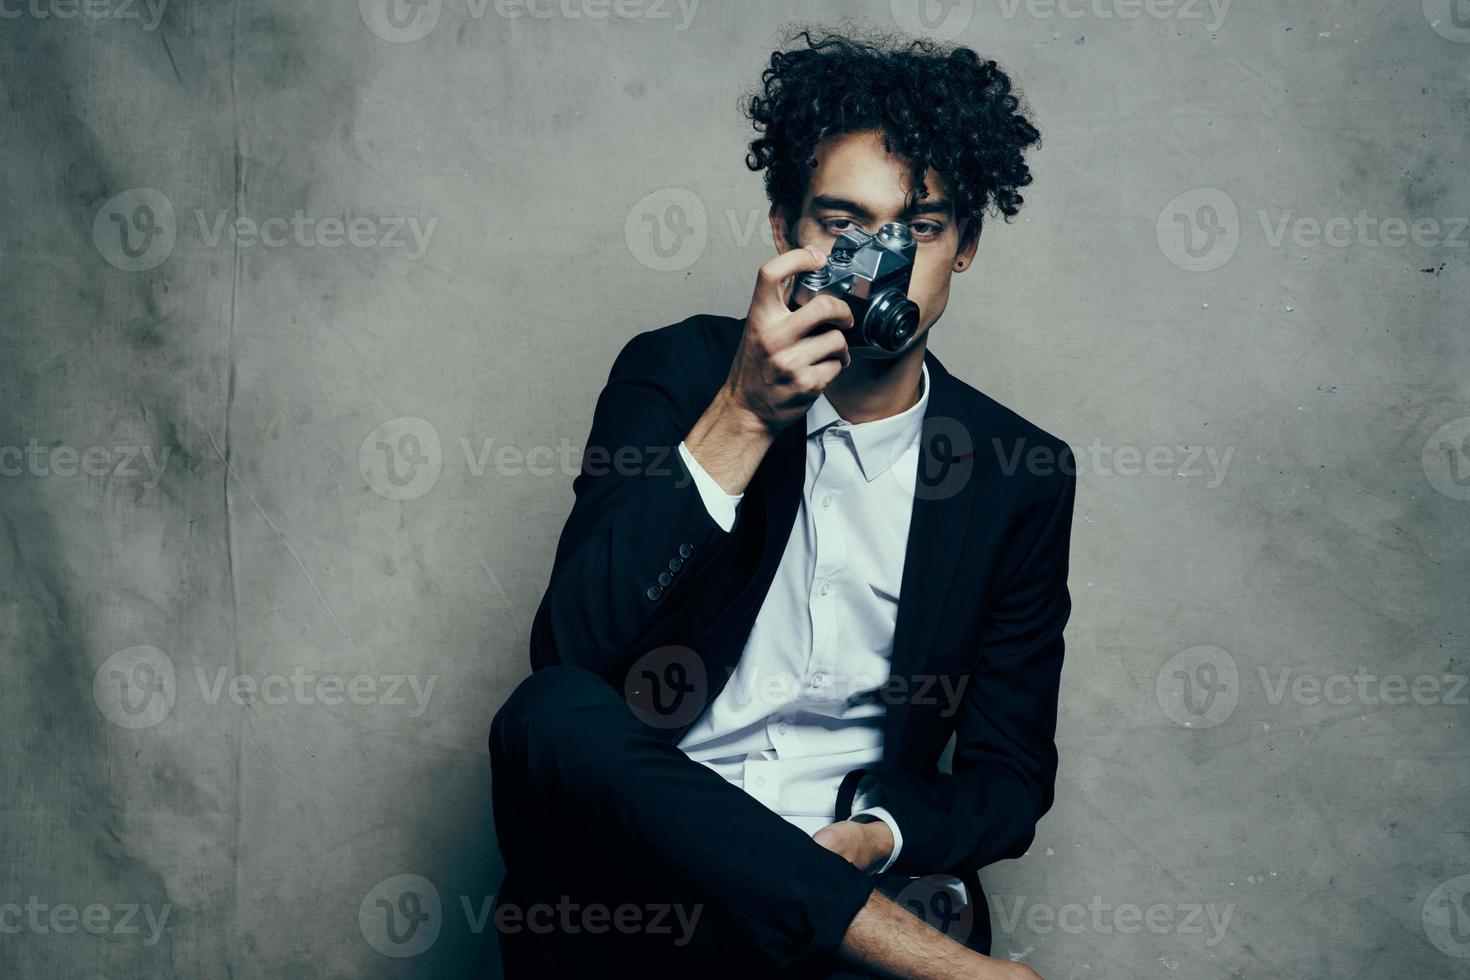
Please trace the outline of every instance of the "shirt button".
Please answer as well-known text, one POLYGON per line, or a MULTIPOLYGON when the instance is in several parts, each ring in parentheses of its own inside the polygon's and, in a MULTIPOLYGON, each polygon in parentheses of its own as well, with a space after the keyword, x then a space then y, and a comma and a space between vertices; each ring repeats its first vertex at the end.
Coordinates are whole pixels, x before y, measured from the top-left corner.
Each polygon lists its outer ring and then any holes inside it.
POLYGON ((831 581, 823 581, 818 592, 822 595, 827 595, 831 589, 831 581))
POLYGON ((777 728, 778 733, 784 735, 787 731, 787 726, 785 722, 779 722, 777 728))
POLYGON ((753 784, 757 786, 764 786, 766 782, 765 777, 761 776, 756 776, 753 780, 753 784))
POLYGON ((828 493, 822 499, 821 503, 824 508, 829 508, 833 501, 832 494, 828 493))

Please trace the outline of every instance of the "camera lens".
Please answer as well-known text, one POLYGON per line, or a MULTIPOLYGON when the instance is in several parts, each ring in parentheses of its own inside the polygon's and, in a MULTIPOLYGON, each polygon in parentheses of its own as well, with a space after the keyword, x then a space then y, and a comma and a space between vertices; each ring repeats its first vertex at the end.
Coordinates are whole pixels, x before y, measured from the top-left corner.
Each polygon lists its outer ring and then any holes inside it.
POLYGON ((918 306, 897 289, 888 289, 881 292, 873 298, 863 322, 863 338, 869 343, 891 352, 896 352, 905 346, 918 329, 920 314, 918 306))
POLYGON ((900 249, 905 247, 913 242, 912 233, 907 225, 895 222, 886 224, 880 229, 877 236, 880 241, 887 245, 900 249))

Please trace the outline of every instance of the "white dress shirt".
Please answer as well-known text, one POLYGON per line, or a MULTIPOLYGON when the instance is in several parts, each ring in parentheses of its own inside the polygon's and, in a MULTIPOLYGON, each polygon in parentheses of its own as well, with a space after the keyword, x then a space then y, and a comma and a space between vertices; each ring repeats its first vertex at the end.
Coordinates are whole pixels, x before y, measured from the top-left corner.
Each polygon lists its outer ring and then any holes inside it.
MULTIPOLYGON (((920 435, 929 395, 929 372, 924 364, 919 402, 897 415, 858 424, 845 421, 822 394, 806 412, 806 471, 802 498, 786 548, 731 679, 681 739, 678 747, 810 834, 831 823, 838 786, 849 771, 882 761, 884 704, 878 699, 853 704, 853 696, 879 688, 887 681, 920 452, 920 435)), ((712 517, 728 532, 743 494, 727 495, 681 442, 679 450, 712 517)), ((903 836, 890 814, 860 785, 853 816, 882 819, 890 827, 895 844, 891 857, 875 873, 885 872, 899 854, 903 836)))

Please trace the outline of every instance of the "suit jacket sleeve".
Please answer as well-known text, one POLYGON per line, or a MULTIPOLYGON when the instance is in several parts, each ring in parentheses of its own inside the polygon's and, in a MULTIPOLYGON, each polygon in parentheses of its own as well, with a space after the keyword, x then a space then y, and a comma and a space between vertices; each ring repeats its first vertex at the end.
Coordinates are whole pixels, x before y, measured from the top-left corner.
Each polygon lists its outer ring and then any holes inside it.
POLYGON ((1064 451, 1060 487, 1023 516, 1016 540, 1022 560, 992 603, 980 633, 981 657, 970 675, 961 675, 965 686, 958 699, 955 747, 951 763, 952 773, 876 772, 885 805, 904 832, 905 845, 891 871, 913 875, 977 869, 997 860, 1022 856, 1033 841, 1035 825, 1052 804, 1058 760, 1054 741, 1059 683, 1064 647, 1063 630, 1072 609, 1067 584, 1070 532, 1076 485, 1075 464, 1070 449, 1064 451))
POLYGON ((642 639, 694 580, 728 534, 710 514, 677 447, 706 406, 693 404, 686 366, 675 357, 668 332, 650 331, 635 336, 621 351, 598 398, 580 472, 573 482, 574 504, 559 539, 549 584, 532 623, 530 650, 533 671, 558 662, 589 668, 620 688, 642 639))

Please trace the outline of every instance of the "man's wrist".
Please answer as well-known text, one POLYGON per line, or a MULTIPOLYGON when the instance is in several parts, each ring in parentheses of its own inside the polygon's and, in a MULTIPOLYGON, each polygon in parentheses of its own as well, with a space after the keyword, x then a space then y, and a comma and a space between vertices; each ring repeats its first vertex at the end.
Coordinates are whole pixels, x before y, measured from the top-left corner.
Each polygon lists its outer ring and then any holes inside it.
POLYGON ((776 433, 749 408, 741 404, 726 387, 722 387, 683 440, 689 452, 695 456, 704 469, 728 495, 742 494, 775 439, 776 433))
POLYGON ((721 386, 712 403, 719 406, 720 414, 750 437, 767 438, 775 436, 770 425, 736 395, 727 384, 721 386))
POLYGON ((872 871, 885 865, 893 852, 895 841, 892 831, 887 822, 872 814, 857 814, 848 819, 861 825, 866 844, 864 855, 865 859, 863 865, 864 870, 872 871))

